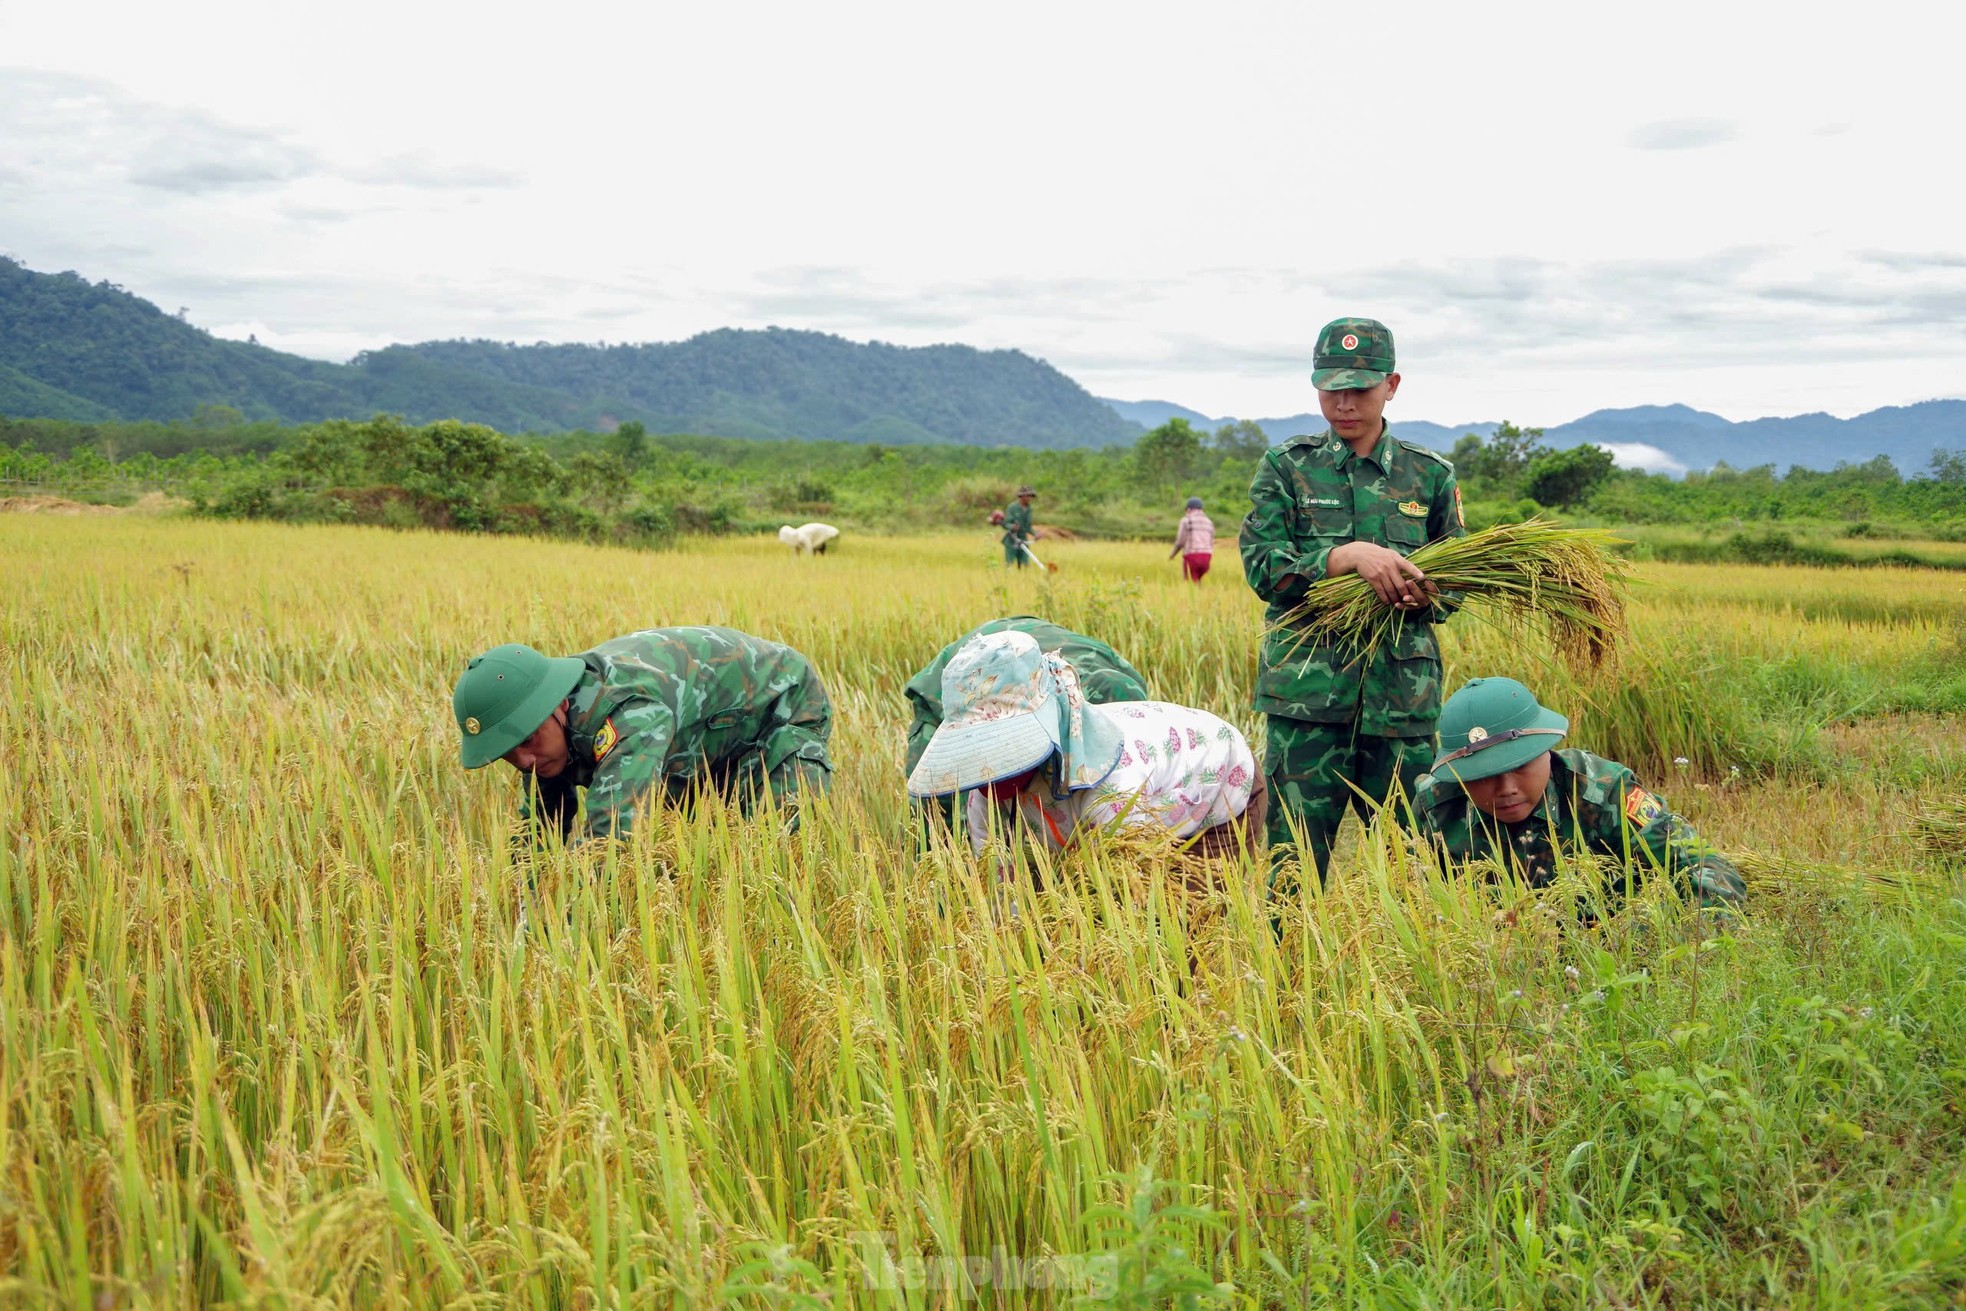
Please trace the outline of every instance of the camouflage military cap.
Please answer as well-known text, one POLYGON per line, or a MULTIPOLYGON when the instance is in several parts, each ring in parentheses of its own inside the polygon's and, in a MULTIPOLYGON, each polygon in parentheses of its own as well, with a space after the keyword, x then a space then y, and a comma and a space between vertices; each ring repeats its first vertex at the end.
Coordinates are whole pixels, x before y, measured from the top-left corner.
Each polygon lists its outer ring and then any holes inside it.
POLYGON ((1569 728, 1567 718, 1541 707, 1532 693, 1521 682, 1506 678, 1477 678, 1471 680, 1444 702, 1439 722, 1440 752, 1430 772, 1463 783, 1496 776, 1521 768, 1557 746, 1569 728))
POLYGON ((1383 381, 1396 368, 1394 342, 1389 328, 1374 319, 1341 318, 1326 325, 1319 334, 1315 349, 1312 380, 1316 389, 1329 391, 1369 388, 1383 381))
POLYGON ((525 644, 504 644, 472 660, 454 688, 454 713, 461 735, 461 761, 466 769, 476 769, 496 761, 528 739, 576 687, 587 669, 583 661, 577 657, 549 658, 525 644))
POLYGON ((1030 496, 1035 497, 1036 493, 1034 487, 1027 484, 1019 486, 1015 494, 1018 497, 1030 496))

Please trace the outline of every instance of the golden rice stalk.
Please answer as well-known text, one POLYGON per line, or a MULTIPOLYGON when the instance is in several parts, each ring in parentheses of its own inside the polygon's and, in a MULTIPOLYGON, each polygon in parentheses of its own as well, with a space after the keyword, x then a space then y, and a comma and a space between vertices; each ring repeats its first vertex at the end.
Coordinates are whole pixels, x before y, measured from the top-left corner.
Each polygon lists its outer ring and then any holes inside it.
POLYGON ((1750 899, 1762 893, 1791 893, 1862 892, 1875 895, 1903 894, 1929 888, 1938 883, 1938 875, 1932 870, 1883 869, 1848 867, 1812 860, 1799 860, 1752 851, 1728 852, 1726 857, 1739 871, 1748 884, 1750 899))
MULTIPOLYGON (((1427 544, 1409 557, 1440 592, 1458 595, 1462 602, 1496 609, 1509 618, 1534 622, 1547 631, 1559 655, 1574 667, 1596 669, 1606 664, 1627 631, 1626 602, 1630 578, 1628 565, 1610 550, 1616 538, 1606 531, 1567 528, 1539 518, 1427 544)), ((1381 601, 1366 580, 1349 573, 1313 584, 1302 604, 1275 627, 1296 635, 1300 643, 1332 640, 1370 652, 1391 635, 1406 616, 1381 601)))
POLYGON ((1966 859, 1966 799, 1932 800, 1922 805, 1913 822, 1913 832, 1922 847, 1937 856, 1953 859, 1966 859))

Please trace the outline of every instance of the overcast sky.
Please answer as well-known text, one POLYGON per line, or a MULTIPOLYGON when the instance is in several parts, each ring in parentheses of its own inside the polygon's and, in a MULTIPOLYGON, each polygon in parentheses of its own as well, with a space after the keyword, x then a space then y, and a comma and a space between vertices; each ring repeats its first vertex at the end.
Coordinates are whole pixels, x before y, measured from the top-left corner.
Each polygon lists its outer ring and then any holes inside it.
POLYGON ((1599 407, 1682 401, 1736 419, 1966 396, 1966 223, 1962 218, 1962 4, 1493 5, 1181 3, 598 3, 520 6, 343 0, 333 5, 0 0, 0 250, 35 268, 112 281, 216 332, 332 360, 390 342, 465 336, 521 341, 671 341, 712 327, 784 325, 911 345, 950 341, 1027 350, 1105 396, 1170 399, 1215 415, 1270 416, 1315 409, 1308 363, 1317 326, 1341 313, 1382 317, 1396 332, 1405 383, 1391 417, 1554 424, 1599 407))

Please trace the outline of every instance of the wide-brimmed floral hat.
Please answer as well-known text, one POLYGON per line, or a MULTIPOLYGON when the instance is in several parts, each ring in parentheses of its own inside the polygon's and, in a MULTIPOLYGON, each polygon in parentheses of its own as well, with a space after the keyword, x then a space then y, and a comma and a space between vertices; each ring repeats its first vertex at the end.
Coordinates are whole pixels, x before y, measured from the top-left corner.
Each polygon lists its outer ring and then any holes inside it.
POLYGON ((932 797, 972 789, 1027 772, 1057 755, 1056 789, 1064 793, 1094 786, 1111 772, 1124 746, 1121 732, 1098 707, 1087 703, 1071 664, 1059 655, 1045 653, 1028 633, 1008 631, 976 636, 964 644, 945 666, 942 686, 944 718, 907 782, 911 796, 932 797))

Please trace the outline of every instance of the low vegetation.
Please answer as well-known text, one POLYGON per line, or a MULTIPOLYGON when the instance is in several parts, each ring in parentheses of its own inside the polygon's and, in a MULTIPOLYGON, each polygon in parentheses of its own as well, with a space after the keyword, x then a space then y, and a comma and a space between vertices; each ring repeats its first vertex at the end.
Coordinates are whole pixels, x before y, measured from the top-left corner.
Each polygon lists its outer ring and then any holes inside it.
MULTIPOLYGON (((0 492, 10 488, 116 502, 159 490, 216 517, 434 527, 656 546, 682 535, 746 534, 816 517, 858 531, 894 533, 966 526, 983 533, 988 514, 1026 480, 1039 486, 1038 519, 1091 538, 1170 538, 1185 497, 1200 494, 1224 535, 1239 519, 1265 438, 1253 423, 1229 424, 1209 434, 1176 419, 1140 437, 1130 449, 1042 451, 1005 447, 758 440, 649 434, 633 422, 611 432, 512 437, 456 421, 412 426, 391 418, 286 427, 244 422, 236 412, 210 405, 188 423, 99 424, 0 418, 0 492)), ((1547 452, 1534 431, 1506 427, 1489 440, 1467 436, 1454 450, 1471 529, 1554 516, 1574 526, 1617 528, 1640 558, 1708 562, 1957 567, 1966 561, 1966 453, 1937 451, 1930 469, 1908 478, 1877 459, 1828 472, 1716 469, 1679 479, 1611 469, 1601 451, 1547 452)))

